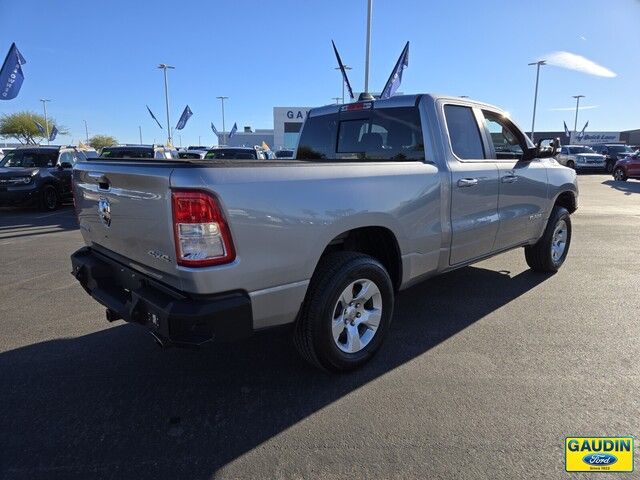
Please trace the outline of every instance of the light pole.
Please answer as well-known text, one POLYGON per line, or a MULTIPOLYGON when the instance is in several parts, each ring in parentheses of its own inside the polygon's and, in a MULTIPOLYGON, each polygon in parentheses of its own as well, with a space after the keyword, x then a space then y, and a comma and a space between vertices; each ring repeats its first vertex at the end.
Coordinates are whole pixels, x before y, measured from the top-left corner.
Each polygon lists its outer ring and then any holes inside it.
POLYGON ((40 99, 40 100, 43 104, 45 123, 46 137, 47 143, 49 146, 49 132, 48 121, 46 103, 52 101, 49 99, 40 99))
MULTIPOLYGON (((342 102, 344 105, 345 93, 345 83, 344 79, 341 73, 342 85, 342 102)), ((345 65, 343 65, 345 71, 352 70, 352 67, 345 65)), ((340 70, 340 67, 336 67, 333 69, 337 70, 340 70)))
POLYGON ((139 140, 141 146, 143 142, 142 141, 142 135, 141 126, 138 126, 139 132, 139 140))
POLYGON ((366 48, 365 71, 364 93, 368 93, 369 67, 370 53, 371 31, 372 7, 372 0, 368 0, 367 17, 366 48))
POLYGON ((340 104, 340 97, 331 97, 333 101, 334 100, 336 104, 340 104))
POLYGON ((584 95, 573 95, 575 96, 571 96, 576 99, 576 107, 574 125, 574 133, 578 132, 577 131, 577 123, 579 107, 580 98, 584 98, 586 96, 584 95))
POLYGON ((221 101, 222 114, 223 134, 223 145, 226 145, 226 137, 225 120, 224 101, 230 97, 222 96, 215 97, 221 101))
POLYGON ((87 146, 89 142, 88 129, 87 121, 85 120, 83 120, 85 125, 85 130, 86 138, 87 146))
POLYGON ((535 65, 537 66, 536 71, 536 78, 534 98, 533 112, 531 132, 531 142, 535 142, 534 138, 535 126, 535 119, 537 103, 538 90, 539 76, 541 66, 546 64, 546 60, 542 60, 535 62, 527 64, 530 66, 535 65))
POLYGON ((168 88, 167 69, 175 69, 175 67, 163 63, 158 65, 158 68, 163 70, 164 76, 165 101, 166 105, 167 128, 168 140, 168 144, 171 145, 172 143, 172 137, 170 123, 169 109, 168 88))

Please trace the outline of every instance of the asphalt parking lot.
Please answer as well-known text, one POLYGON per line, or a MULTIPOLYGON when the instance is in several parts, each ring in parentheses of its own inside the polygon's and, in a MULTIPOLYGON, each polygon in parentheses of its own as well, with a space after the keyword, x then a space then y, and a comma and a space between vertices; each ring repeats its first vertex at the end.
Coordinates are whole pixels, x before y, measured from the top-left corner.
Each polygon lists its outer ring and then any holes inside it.
POLYGON ((640 181, 614 182, 606 175, 580 175, 580 208, 573 217, 573 241, 567 261, 559 273, 551 277, 528 272, 521 249, 422 283, 400 294, 390 336, 373 362, 351 375, 331 376, 317 371, 299 360, 286 331, 273 331, 242 342, 198 350, 160 350, 142 328, 118 322, 107 324, 102 307, 89 298, 70 275, 69 255, 83 243, 70 206, 51 214, 22 209, 0 210, 0 477, 13 479, 60 478, 446 478, 576 478, 564 471, 564 437, 574 435, 640 435, 640 181))

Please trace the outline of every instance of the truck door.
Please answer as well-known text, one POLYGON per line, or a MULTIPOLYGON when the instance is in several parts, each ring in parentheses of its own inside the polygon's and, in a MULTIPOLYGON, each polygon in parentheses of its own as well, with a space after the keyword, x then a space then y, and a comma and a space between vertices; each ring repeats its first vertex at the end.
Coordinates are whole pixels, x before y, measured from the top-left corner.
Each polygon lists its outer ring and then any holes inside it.
POLYGON ((469 261, 487 254, 492 251, 498 227, 498 170, 495 161, 486 156, 478 121, 479 112, 468 106, 449 104, 444 106, 445 117, 451 150, 448 161, 451 172, 451 221, 452 233, 449 264, 453 265, 469 261))
POLYGON ((506 117, 501 113, 488 110, 482 110, 486 135, 488 139, 491 155, 497 163, 500 178, 498 204, 500 221, 494 249, 499 250, 508 248, 539 237, 542 233, 549 212, 545 210, 548 206, 547 193, 547 172, 544 163, 537 159, 526 161, 521 160, 525 149, 533 146, 522 132, 506 117))

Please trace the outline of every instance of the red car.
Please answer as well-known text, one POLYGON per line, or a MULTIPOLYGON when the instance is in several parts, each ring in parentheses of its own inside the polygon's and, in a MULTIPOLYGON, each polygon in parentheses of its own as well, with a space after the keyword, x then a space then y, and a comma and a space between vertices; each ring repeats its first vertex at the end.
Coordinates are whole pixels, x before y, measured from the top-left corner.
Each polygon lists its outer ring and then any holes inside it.
POLYGON ((640 150, 637 150, 634 154, 628 157, 618 160, 615 165, 613 171, 613 176, 616 181, 625 181, 630 178, 640 179, 640 150))

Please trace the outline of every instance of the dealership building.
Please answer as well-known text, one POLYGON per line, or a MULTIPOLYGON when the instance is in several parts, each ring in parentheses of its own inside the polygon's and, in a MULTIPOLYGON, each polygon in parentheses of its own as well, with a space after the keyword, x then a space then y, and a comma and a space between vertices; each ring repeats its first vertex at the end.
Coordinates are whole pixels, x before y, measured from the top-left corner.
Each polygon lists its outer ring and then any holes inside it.
MULTIPOLYGON (((311 107, 273 107, 273 129, 254 129, 250 126, 245 126, 237 131, 231 138, 227 138, 226 145, 236 147, 244 146, 249 147, 262 144, 264 142, 271 147, 272 150, 289 149, 295 149, 303 123, 311 107)), ((218 133, 218 144, 223 146, 224 142, 223 133, 218 133)))
POLYGON ((619 131, 609 131, 585 132, 581 139, 576 132, 571 132, 571 136, 567 137, 564 131, 555 131, 535 132, 535 140, 543 138, 560 138, 561 144, 566 145, 593 145, 607 143, 617 143, 631 145, 640 145, 640 128, 635 130, 619 131))

